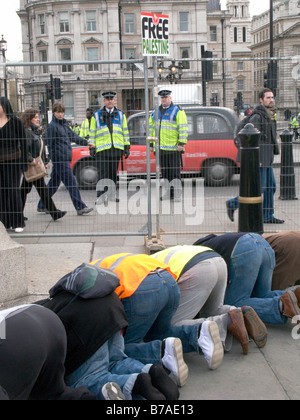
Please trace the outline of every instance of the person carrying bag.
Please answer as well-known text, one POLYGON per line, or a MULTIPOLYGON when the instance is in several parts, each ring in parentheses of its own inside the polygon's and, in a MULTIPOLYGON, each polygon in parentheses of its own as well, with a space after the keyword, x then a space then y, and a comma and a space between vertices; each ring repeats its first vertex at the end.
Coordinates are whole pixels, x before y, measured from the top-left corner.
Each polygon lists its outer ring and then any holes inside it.
POLYGON ((23 206, 23 212, 25 207, 27 195, 31 190, 33 185, 35 186, 38 193, 45 205, 46 213, 49 213, 54 221, 55 221, 63 217, 68 212, 64 211, 58 210, 49 194, 44 178, 47 173, 46 170, 46 166, 44 163, 44 146, 43 141, 39 133, 39 111, 34 108, 30 108, 25 110, 21 118, 22 123, 25 127, 27 143, 28 143, 28 169, 25 171, 21 187, 21 194, 23 206))

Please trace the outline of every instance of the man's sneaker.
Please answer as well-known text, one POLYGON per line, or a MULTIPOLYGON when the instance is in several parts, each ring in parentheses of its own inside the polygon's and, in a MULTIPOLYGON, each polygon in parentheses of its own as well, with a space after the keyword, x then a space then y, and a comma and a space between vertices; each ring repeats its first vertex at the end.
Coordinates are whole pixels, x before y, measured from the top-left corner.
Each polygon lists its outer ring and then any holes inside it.
POLYGON ((50 211, 45 208, 37 208, 37 212, 41 213, 50 214, 50 211))
POLYGON ((185 362, 183 358, 182 344, 179 338, 170 337, 164 340, 164 353, 162 359, 162 365, 166 368, 171 372, 171 376, 174 380, 177 385, 181 387, 186 383, 188 375, 188 367, 185 362))
POLYGON ((109 382, 102 386, 102 394, 105 400, 124 400, 126 399, 120 387, 117 383, 111 382, 109 382))
POLYGON ((214 370, 220 365, 223 359, 224 353, 223 345, 222 344, 219 333, 219 330, 216 322, 212 321, 204 321, 201 326, 200 337, 199 335, 198 344, 203 353, 208 364, 210 369, 214 370))
POLYGON ((77 215, 81 216, 82 215, 87 214, 93 211, 93 208, 90 208, 86 207, 82 209, 77 211, 77 215))

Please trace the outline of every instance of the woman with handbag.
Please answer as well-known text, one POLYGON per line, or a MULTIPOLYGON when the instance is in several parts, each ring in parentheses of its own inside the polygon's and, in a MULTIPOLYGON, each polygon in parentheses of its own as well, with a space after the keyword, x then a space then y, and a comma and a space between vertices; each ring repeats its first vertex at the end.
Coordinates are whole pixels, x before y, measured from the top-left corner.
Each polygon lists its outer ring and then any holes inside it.
POLYGON ((12 108, 8 99, 4 97, 0 97, 0 220, 7 229, 14 229, 16 233, 20 233, 24 230, 25 224, 20 187, 22 173, 27 170, 28 164, 26 133, 20 119, 14 116, 12 108))
POLYGON ((50 195, 44 180, 45 173, 44 171, 45 167, 43 163, 46 159, 45 153, 43 145, 43 141, 39 132, 39 111, 33 107, 25 110, 21 117, 26 133, 28 152, 28 171, 23 173, 24 175, 21 187, 21 194, 23 206, 23 211, 26 203, 27 194, 29 194, 33 185, 34 185, 40 197, 44 204, 46 209, 49 213, 54 221, 55 221, 63 217, 68 212, 57 209, 50 195), (43 170, 37 171, 39 162, 43 170))

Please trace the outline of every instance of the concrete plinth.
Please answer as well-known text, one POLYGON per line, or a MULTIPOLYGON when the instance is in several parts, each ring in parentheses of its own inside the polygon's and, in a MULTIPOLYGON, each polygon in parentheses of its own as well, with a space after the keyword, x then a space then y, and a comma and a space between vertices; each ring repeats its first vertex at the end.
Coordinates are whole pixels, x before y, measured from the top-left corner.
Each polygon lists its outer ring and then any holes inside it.
POLYGON ((26 277, 26 255, 24 246, 17 243, 12 240, 7 233, 2 223, 0 221, 0 303, 12 300, 24 296, 28 294, 28 287, 26 277))

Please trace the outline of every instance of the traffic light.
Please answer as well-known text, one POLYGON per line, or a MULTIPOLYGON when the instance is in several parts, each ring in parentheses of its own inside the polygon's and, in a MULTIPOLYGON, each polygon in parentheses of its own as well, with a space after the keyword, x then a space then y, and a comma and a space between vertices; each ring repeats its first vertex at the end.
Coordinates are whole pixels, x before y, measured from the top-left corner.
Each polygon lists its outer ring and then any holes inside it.
POLYGON ((242 92, 238 92, 237 95, 237 104, 238 108, 242 108, 243 104, 243 97, 242 92))
MULTIPOLYGON (((205 81, 212 81, 213 79, 213 62, 211 61, 203 61, 202 64, 202 80, 205 81)), ((204 58, 212 58, 213 54, 212 55, 212 51, 206 51, 204 46, 202 44, 201 49, 201 57, 204 58)))
POLYGON ((47 82, 46 87, 46 96, 47 100, 52 100, 53 98, 53 87, 51 83, 52 82, 47 82))
POLYGON ((54 84, 54 98, 57 99, 61 99, 62 95, 61 90, 62 90, 61 86, 61 82, 60 78, 54 78, 53 82, 54 84))
POLYGON ((277 88, 277 62, 275 61, 270 61, 268 64, 268 68, 267 72, 264 73, 264 87, 272 90, 274 94, 274 96, 277 88))

